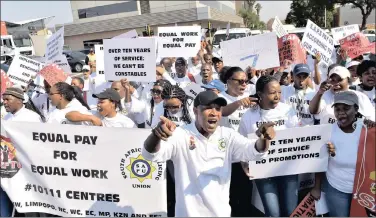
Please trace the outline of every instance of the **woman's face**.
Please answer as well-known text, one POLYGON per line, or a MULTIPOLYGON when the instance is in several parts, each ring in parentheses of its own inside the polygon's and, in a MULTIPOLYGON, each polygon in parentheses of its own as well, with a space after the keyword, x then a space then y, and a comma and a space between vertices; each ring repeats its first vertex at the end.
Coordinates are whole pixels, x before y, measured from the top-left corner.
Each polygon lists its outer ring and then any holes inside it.
POLYGON ((114 112, 115 110, 116 112, 116 106, 114 102, 112 102, 108 99, 98 99, 97 105, 97 109, 100 114, 104 117, 105 117, 109 114, 114 112))
POLYGON ((227 83, 228 85, 228 89, 237 96, 239 96, 243 95, 247 85, 247 74, 244 72, 235 72, 232 77, 228 79, 227 83))
POLYGON ((356 81, 357 77, 358 79, 357 72, 356 74, 357 68, 359 66, 356 65, 354 66, 352 66, 348 68, 349 72, 350 72, 352 79, 352 81, 356 81))
POLYGON ((63 97, 57 90, 55 86, 52 86, 50 89, 48 95, 49 93, 49 97, 51 101, 51 103, 54 107, 55 106, 59 105, 63 98, 63 97))
POLYGON ((223 62, 221 61, 217 61, 214 63, 214 67, 216 71, 216 72, 220 72, 222 70, 223 66, 223 62))
POLYGON ((375 87, 376 85, 376 68, 374 67, 372 67, 367 70, 367 71, 363 73, 361 79, 363 84, 368 87, 375 87))
POLYGON ((355 119, 358 109, 353 105, 349 105, 341 103, 339 103, 334 105, 334 114, 339 126, 342 127, 348 127, 352 125, 355 119))
POLYGON ((151 90, 151 94, 154 102, 158 104, 159 103, 162 101, 161 95, 163 88, 160 86, 153 86, 153 88, 151 90))
POLYGON ((258 94, 261 98, 260 100, 265 109, 275 109, 280 101, 281 93, 281 88, 279 82, 275 81, 271 81, 265 86, 263 92, 258 93, 258 94))
POLYGON ((167 109, 170 114, 175 114, 181 111, 182 107, 182 102, 177 98, 172 98, 170 99, 165 99, 164 101, 164 105, 163 105, 165 109, 167 109))
POLYGON ((330 82, 332 86, 332 88, 331 88, 334 93, 336 93, 340 91, 344 91, 348 90, 349 86, 348 80, 347 78, 343 79, 338 75, 336 74, 332 74, 330 77, 330 82))

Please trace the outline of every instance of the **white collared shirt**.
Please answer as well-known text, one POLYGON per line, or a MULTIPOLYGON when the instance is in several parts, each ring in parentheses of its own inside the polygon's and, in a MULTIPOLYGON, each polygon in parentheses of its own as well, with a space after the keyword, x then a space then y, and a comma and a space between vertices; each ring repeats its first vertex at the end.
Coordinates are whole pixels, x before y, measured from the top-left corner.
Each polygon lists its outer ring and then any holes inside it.
POLYGON ((265 156, 268 152, 260 153, 255 149, 256 140, 247 139, 232 129, 225 127, 218 126, 213 135, 207 138, 199 133, 194 123, 193 123, 176 128, 171 137, 166 142, 161 140, 160 149, 157 153, 150 153, 143 148, 142 153, 143 157, 149 160, 157 162, 164 162, 168 160, 173 160, 175 171, 176 202, 175 213, 176 217, 196 217, 200 216, 215 217, 227 217, 231 216, 231 209, 229 203, 229 191, 231 176, 231 167, 233 162, 257 160, 265 156))
POLYGON ((83 106, 78 100, 74 98, 71 102, 68 103, 64 109, 57 109, 57 108, 49 114, 48 119, 46 123, 53 123, 66 124, 85 125, 90 125, 90 123, 88 122, 71 122, 65 118, 65 115, 70 112, 75 111, 79 112, 82 114, 91 115, 91 114, 86 107, 83 106))
POLYGON ((37 122, 42 123, 41 117, 36 113, 35 112, 28 109, 23 106, 20 110, 13 114, 9 112, 4 116, 4 120, 9 121, 13 121, 30 122, 37 122))

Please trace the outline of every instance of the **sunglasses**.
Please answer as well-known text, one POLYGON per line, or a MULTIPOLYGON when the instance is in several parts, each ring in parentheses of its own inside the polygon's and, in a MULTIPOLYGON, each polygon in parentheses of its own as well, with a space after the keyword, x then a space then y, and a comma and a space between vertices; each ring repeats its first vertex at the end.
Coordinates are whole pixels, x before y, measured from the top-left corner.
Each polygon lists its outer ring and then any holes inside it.
POLYGON ((152 89, 150 90, 152 94, 161 95, 162 91, 163 90, 154 89, 152 89))
POLYGON ((172 106, 168 105, 163 105, 164 109, 171 110, 175 110, 180 109, 181 106, 179 105, 170 105, 172 106))
POLYGON ((249 83, 248 82, 248 80, 243 80, 231 78, 231 80, 236 81, 241 85, 249 83))

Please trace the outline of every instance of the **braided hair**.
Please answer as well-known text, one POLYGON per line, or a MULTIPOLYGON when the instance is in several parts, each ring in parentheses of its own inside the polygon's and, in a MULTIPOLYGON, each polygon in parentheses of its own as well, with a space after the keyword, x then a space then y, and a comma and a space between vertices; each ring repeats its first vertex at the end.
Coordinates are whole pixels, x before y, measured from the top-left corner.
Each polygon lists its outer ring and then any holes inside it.
MULTIPOLYGON (((168 80, 160 79, 161 80, 157 80, 153 85, 154 86, 161 86, 163 91, 166 88, 164 87, 171 86, 171 84, 168 80)), ((152 121, 154 106, 155 106, 153 98, 151 98, 150 103, 151 107, 150 108, 150 122, 152 121)))
POLYGON ((32 100, 30 99, 25 103, 24 104, 25 108, 30 110, 38 114, 43 122, 46 122, 46 118, 45 117, 37 108, 34 104, 32 100))
POLYGON ((66 100, 70 102, 71 101, 75 98, 85 107, 89 110, 90 110, 90 108, 87 104, 83 98, 82 93, 81 95, 81 90, 77 87, 72 86, 64 82, 59 82, 54 85, 58 91, 66 100))
MULTIPOLYGON (((180 100, 182 102, 183 114, 182 120, 187 124, 190 124, 192 120, 189 114, 188 105, 188 99, 191 99, 191 97, 187 96, 183 89, 181 88, 177 85, 167 85, 163 90, 161 95, 162 99, 169 99, 176 98, 180 100)), ((167 109, 164 109, 164 116, 170 119, 170 117, 167 112, 167 109)))

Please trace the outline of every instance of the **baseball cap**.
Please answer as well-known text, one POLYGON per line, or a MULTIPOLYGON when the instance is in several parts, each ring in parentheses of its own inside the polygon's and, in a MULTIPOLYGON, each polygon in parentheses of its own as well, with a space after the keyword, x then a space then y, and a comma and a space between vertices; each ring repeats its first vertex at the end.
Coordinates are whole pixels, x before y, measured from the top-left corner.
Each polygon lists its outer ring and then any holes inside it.
POLYGON ((178 65, 184 65, 185 67, 186 63, 186 62, 184 58, 180 57, 178 58, 177 58, 175 62, 175 66, 178 65))
POLYGON ((359 105, 359 102, 357 94, 354 93, 356 92, 350 91, 341 91, 343 92, 339 92, 334 95, 334 102, 332 106, 332 107, 336 104, 340 103, 348 105, 359 105))
POLYGON ((343 79, 347 78, 351 78, 351 75, 348 69, 342 66, 337 66, 333 68, 332 68, 329 73, 329 77, 330 77, 334 74, 336 74, 342 78, 343 79))
POLYGON ((293 71, 293 75, 297 75, 302 73, 306 73, 310 74, 311 71, 310 70, 308 65, 306 64, 298 64, 294 67, 293 71))
POLYGON ((194 100, 194 107, 199 107, 197 106, 202 105, 206 106, 209 105, 213 103, 217 104, 221 106, 225 106, 227 105, 227 101, 223 98, 218 96, 215 92, 208 90, 209 91, 204 91, 198 94, 194 100))
POLYGON ((360 64, 360 62, 356 61, 349 61, 351 62, 347 63, 345 67, 348 69, 349 68, 353 66, 356 66, 360 64))
POLYGON ((115 101, 120 101, 120 96, 117 91, 113 90, 115 89, 107 88, 109 89, 106 89, 102 92, 98 94, 95 94, 91 95, 95 98, 104 99, 109 99, 115 101))
POLYGON ((222 58, 218 53, 214 52, 211 54, 213 55, 212 60, 213 63, 218 62, 223 62, 223 59, 222 58))
POLYGON ((90 71, 90 66, 88 65, 84 65, 82 69, 82 71, 86 71, 84 70, 90 71))
POLYGON ((7 88, 3 94, 4 95, 11 95, 19 99, 25 100, 23 99, 25 99, 23 90, 19 88, 15 87, 11 87, 7 88))
POLYGON ((213 80, 211 81, 207 84, 201 86, 202 88, 209 89, 216 89, 220 92, 226 91, 225 90, 225 86, 220 80, 216 79, 217 80, 213 80))

